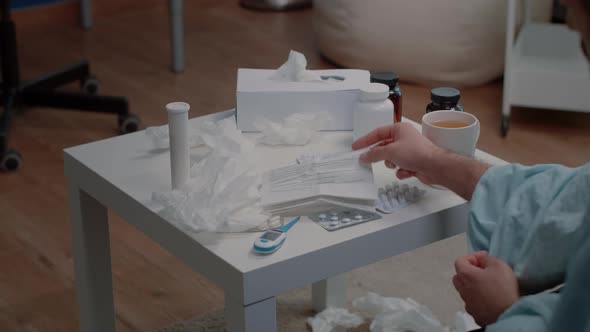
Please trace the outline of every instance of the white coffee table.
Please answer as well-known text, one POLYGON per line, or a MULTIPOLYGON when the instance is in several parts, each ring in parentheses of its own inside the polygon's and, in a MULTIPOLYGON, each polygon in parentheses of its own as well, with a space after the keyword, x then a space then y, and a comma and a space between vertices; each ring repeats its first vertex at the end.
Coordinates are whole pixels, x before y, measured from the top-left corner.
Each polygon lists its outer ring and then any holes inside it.
MULTIPOLYGON (((313 305, 317 311, 329 305, 340 306, 345 304, 345 272, 450 237, 465 230, 468 206, 467 202, 449 191, 443 191, 425 187, 427 195, 417 203, 378 220, 332 232, 328 232, 305 217, 289 232, 289 238, 283 247, 273 255, 259 256, 250 250, 258 233, 211 234, 188 235, 159 216, 149 202, 151 192, 169 189, 170 184, 169 153, 152 153, 150 144, 143 131, 70 148, 65 150, 65 172, 68 182, 78 306, 81 331, 109 332, 115 330, 115 322, 107 214, 108 207, 194 269, 225 290, 227 331, 276 331, 276 296, 290 289, 312 283, 313 305)), ((306 147, 256 147, 261 170, 292 163, 295 157, 305 151, 329 152, 349 150, 352 139, 351 132, 328 132, 306 147)), ((382 186, 394 180, 394 173, 377 163, 374 168, 376 182, 382 186)), ((190 121, 216 120, 233 115, 233 110, 197 118, 190 121)), ((502 164, 506 162, 478 150, 477 157, 493 164, 502 164)), ((419 184, 418 180, 412 179, 408 183, 419 184)))

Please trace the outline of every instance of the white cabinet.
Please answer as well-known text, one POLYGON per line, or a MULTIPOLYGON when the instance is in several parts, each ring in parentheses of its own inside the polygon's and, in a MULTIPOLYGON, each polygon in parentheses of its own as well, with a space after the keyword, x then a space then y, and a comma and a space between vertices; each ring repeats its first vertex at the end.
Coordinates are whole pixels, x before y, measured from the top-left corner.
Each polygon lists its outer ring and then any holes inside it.
POLYGON ((567 111, 590 112, 590 71, 588 63, 583 53, 579 34, 571 30, 563 24, 535 23, 530 21, 530 1, 525 1, 525 11, 526 19, 518 34, 515 35, 517 23, 517 0, 509 0, 507 22, 504 81, 502 131, 503 136, 507 135, 511 106, 520 106, 538 108, 546 108, 567 111))

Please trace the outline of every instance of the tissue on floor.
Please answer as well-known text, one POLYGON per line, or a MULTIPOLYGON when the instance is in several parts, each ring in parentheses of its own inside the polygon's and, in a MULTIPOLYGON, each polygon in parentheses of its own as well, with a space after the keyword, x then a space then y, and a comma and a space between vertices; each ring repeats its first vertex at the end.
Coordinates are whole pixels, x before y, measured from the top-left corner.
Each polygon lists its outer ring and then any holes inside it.
POLYGON ((369 316, 375 316, 370 326, 371 332, 404 332, 408 331, 419 332, 449 332, 448 328, 444 327, 426 306, 421 305, 412 299, 404 299, 392 297, 386 298, 374 293, 368 293, 367 296, 353 300, 353 307, 369 316))
POLYGON ((260 206, 260 194, 261 178, 255 167, 252 151, 254 144, 240 133, 236 128, 234 119, 232 117, 215 122, 210 121, 201 123, 191 129, 196 141, 200 140, 207 150, 204 157, 198 162, 191 166, 191 178, 187 184, 179 190, 172 190, 152 193, 152 200, 161 205, 160 215, 180 228, 190 232, 211 231, 236 232, 271 228, 275 226, 269 223, 269 215, 263 212, 260 206))
POLYGON ((348 328, 352 328, 360 326, 364 320, 358 315, 350 312, 346 309, 329 307, 323 311, 312 318, 313 317, 308 318, 307 323, 311 327, 313 332, 332 332, 336 327, 348 328))
MULTIPOLYGON (((354 309, 366 319, 372 320, 370 327, 370 332, 465 332, 480 328, 475 323, 470 315, 462 311, 457 312, 454 321, 454 329, 452 330, 442 324, 426 306, 422 305, 410 298, 404 299, 393 297, 384 297, 370 291, 366 296, 355 299, 352 304, 354 309)), ((356 327, 363 323, 363 318, 342 308, 329 308, 312 318, 308 318, 308 323, 312 328, 314 332, 321 331, 331 331, 337 327, 356 327)))
POLYGON ((325 112, 319 112, 317 113, 306 113, 308 114, 295 113, 290 115, 281 122, 273 122, 262 118, 258 120, 257 127, 261 132, 263 136, 257 142, 267 145, 305 145, 309 143, 326 122, 329 121, 329 115, 325 112))
POLYGON ((358 99, 359 90, 370 83, 370 73, 365 70, 344 69, 322 70, 309 70, 305 68, 307 62, 302 53, 291 52, 286 63, 276 70, 270 69, 250 69, 240 68, 238 72, 236 98, 236 114, 238 128, 243 131, 253 132, 260 131, 257 127, 258 119, 262 118, 272 122, 280 123, 286 119, 289 115, 298 113, 312 114, 320 112, 327 112, 332 120, 323 123, 319 130, 352 130, 352 115, 354 106, 358 99))

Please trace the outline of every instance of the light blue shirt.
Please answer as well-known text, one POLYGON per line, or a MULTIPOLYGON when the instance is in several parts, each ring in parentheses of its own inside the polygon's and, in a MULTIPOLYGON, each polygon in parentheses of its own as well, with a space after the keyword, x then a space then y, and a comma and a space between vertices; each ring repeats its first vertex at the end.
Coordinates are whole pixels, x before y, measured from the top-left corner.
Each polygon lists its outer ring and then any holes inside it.
POLYGON ((565 282, 565 286, 559 294, 539 294, 524 296, 501 315, 496 323, 487 327, 485 332, 512 332, 577 331, 590 332, 590 163, 574 169, 558 165, 540 165, 528 167, 512 163, 512 165, 491 167, 480 180, 472 197, 468 228, 468 245, 470 251, 488 250, 490 254, 508 263, 513 269, 518 279, 521 290, 541 290, 565 282))

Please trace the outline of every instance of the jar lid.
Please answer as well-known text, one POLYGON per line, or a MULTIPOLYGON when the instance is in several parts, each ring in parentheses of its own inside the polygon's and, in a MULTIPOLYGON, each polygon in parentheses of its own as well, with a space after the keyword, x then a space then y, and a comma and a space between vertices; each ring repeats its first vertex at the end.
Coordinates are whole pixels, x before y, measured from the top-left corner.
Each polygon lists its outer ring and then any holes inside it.
POLYGON ((371 82, 378 83, 386 84, 390 87, 397 85, 399 82, 399 76, 397 73, 393 72, 372 72, 371 75, 371 82))
POLYGON ((431 100, 436 103, 453 103, 455 104, 459 102, 460 98, 460 91, 454 88, 448 87, 442 87, 436 88, 431 90, 431 100))
POLYGON ((360 101, 381 101, 387 99, 389 95, 389 88, 387 85, 380 83, 370 83, 360 90, 360 101))
POLYGON ((188 103, 182 102, 171 102, 166 105, 166 109, 169 113, 176 114, 180 114, 188 112, 190 110, 190 106, 188 103))

